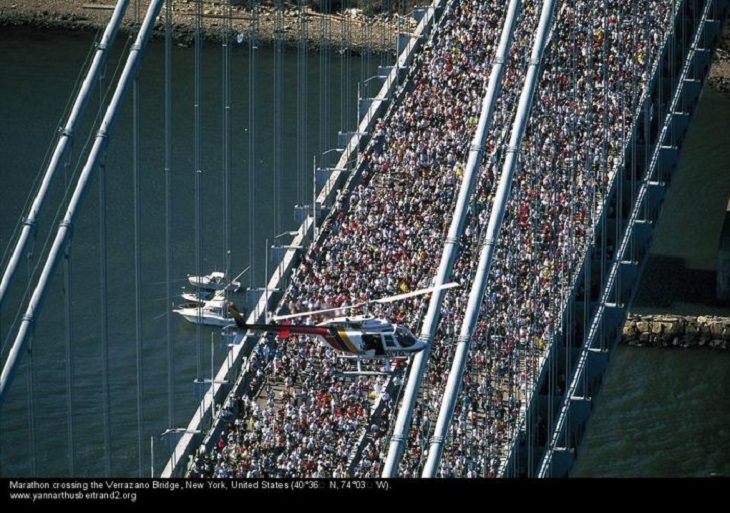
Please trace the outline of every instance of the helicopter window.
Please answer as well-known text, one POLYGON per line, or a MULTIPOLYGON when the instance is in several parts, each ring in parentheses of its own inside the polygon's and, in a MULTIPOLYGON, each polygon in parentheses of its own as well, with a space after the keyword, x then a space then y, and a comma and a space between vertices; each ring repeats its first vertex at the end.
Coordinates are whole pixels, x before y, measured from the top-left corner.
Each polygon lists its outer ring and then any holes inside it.
POLYGON ((396 347, 395 344, 393 337, 390 335, 383 335, 383 338, 387 347, 392 348, 396 347))
POLYGON ((410 347, 416 343, 415 337, 402 327, 398 327, 396 331, 396 337, 400 346, 405 348, 410 347))
POLYGON ((376 355, 384 355, 384 349, 382 341, 380 336, 367 334, 362 337, 363 338, 364 346, 365 351, 371 350, 375 350, 376 355))
POLYGON ((378 345, 376 341, 378 337, 371 335, 367 334, 363 334, 362 338, 364 343, 364 348, 366 351, 369 350, 377 349, 377 345, 378 345))

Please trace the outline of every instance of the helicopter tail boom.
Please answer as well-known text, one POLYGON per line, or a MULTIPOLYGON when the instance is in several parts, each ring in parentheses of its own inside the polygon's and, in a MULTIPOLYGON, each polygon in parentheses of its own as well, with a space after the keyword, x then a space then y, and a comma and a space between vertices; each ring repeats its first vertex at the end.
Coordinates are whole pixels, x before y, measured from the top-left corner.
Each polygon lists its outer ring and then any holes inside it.
POLYGON ((277 333, 282 338, 286 338, 291 334, 299 334, 317 336, 321 337, 329 345, 334 349, 341 351, 352 353, 358 353, 359 349, 347 336, 345 332, 332 327, 314 326, 286 325, 260 324, 250 324, 242 323, 237 325, 241 329, 272 333, 277 333))

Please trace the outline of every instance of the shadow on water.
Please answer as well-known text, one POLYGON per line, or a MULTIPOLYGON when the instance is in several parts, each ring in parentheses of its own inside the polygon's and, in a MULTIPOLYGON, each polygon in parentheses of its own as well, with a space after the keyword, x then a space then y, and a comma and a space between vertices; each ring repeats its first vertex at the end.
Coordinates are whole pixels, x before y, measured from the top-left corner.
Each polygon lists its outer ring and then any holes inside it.
POLYGON ((678 303, 690 303, 697 306, 699 312, 703 311, 703 306, 718 307, 728 306, 727 302, 716 300, 716 274, 715 270, 695 269, 687 267, 685 259, 672 256, 651 254, 642 275, 642 285, 634 302, 634 308, 672 308, 678 303))

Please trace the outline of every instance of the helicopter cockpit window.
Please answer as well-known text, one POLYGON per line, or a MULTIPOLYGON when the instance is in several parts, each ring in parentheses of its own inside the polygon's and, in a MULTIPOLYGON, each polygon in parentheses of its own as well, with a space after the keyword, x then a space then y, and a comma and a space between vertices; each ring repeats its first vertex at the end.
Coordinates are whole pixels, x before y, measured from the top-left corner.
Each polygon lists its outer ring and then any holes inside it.
POLYGON ((383 338, 387 347, 392 348, 396 347, 395 344, 393 337, 390 335, 383 335, 383 338))
POLYGON ((416 343, 415 337, 411 334, 406 329, 402 327, 398 327, 396 330, 396 337, 400 346, 405 348, 410 347, 416 343))

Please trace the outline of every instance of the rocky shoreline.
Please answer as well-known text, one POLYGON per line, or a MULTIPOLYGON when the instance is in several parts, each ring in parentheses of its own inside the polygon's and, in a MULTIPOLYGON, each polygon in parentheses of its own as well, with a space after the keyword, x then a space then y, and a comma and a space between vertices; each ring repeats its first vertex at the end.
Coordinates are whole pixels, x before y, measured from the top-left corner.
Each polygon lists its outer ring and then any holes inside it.
MULTIPOLYGON (((301 11, 291 5, 283 11, 280 33, 285 44, 293 45, 298 43, 302 15, 306 26, 308 47, 318 48, 323 44, 322 32, 324 23, 329 35, 325 40, 334 48, 348 48, 354 52, 367 50, 383 52, 395 52, 396 31, 412 32, 417 24, 412 17, 401 17, 396 14, 378 13, 367 16, 359 9, 353 8, 326 15, 308 7, 301 11)), ((43 30, 86 31, 96 31, 106 26, 116 1, 112 0, 0 0, 0 27, 25 27, 43 30)), ((179 46, 191 46, 194 40, 195 4, 194 0, 172 0, 172 15, 173 39, 179 46)), ((225 1, 217 0, 204 0, 203 5, 203 30, 208 41, 220 41, 224 30, 225 1)), ((276 40, 277 28, 277 13, 273 7, 263 5, 258 8, 258 41, 264 44, 272 43, 276 40)), ((247 39, 252 17, 250 11, 239 5, 232 5, 231 10, 232 30, 239 39, 247 39)), ((130 1, 121 30, 128 33, 134 23, 134 2, 130 1)), ((162 37, 164 33, 164 7, 155 25, 153 37, 162 37)), ((140 17, 144 16, 149 0, 140 0, 140 17)))
POLYGON ((708 78, 709 85, 714 89, 730 97, 730 22, 726 22, 724 32, 720 43, 716 51, 713 63, 708 78))
MULTIPOLYGON (((372 51, 393 53, 395 49, 395 36, 400 24, 400 31, 412 32, 417 24, 413 18, 378 12, 367 17, 360 8, 352 8, 325 15, 308 6, 303 11, 307 32, 307 40, 309 48, 318 48, 323 44, 322 27, 325 20, 329 22, 327 42, 335 48, 347 48, 358 53, 368 49, 372 51)), ((95 31, 106 26, 115 0, 0 0, 0 26, 30 27, 43 30, 95 31)), ((725 28, 722 40, 716 52, 708 80, 712 88, 730 96, 730 23, 725 28)), ((179 46, 190 46, 194 40, 195 0, 172 0, 173 16, 173 38, 179 46)), ((220 41, 223 31, 223 20, 225 5, 224 0, 203 0, 203 29, 207 40, 220 41)), ((297 2, 285 2, 281 32, 284 43, 290 46, 297 44, 299 39, 300 11, 296 6, 297 2)), ((273 43, 276 38, 276 10, 268 5, 262 5, 259 9, 259 41, 265 44, 273 43)), ((237 1, 232 7, 232 28, 235 34, 247 37, 251 19, 250 11, 244 8, 246 1, 237 1)), ((134 13, 134 2, 130 2, 121 30, 128 32, 133 25, 134 13)), ((161 37, 164 33, 164 10, 156 22, 154 37, 161 37)), ((408 7, 431 4, 428 0, 408 0, 408 7)), ((140 11, 142 16, 150 0, 141 0, 140 11)), ((318 2, 310 2, 314 7, 318 2)))
POLYGON ((633 346, 644 347, 708 348, 715 349, 727 349, 730 344, 730 317, 702 316, 652 315, 647 316, 635 315, 630 315, 624 326, 622 334, 622 343, 633 346))

